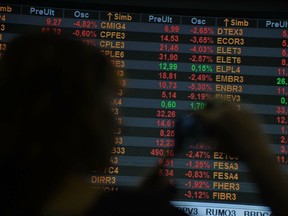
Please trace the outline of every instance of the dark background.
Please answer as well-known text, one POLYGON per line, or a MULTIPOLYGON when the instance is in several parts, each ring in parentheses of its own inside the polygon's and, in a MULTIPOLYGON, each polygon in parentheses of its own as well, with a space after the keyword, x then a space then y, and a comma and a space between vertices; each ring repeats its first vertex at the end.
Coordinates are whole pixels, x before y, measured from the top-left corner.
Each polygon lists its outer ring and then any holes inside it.
MULTIPOLYGON (((278 12, 288 12, 288 0, 264 0, 260 1, 246 0, 209 0, 41 0, 43 1, 35 0, 3 0, 3 2, 10 3, 35 3, 46 4, 53 3, 70 2, 73 6, 72 2, 79 3, 85 8, 87 5, 95 3, 114 5, 122 6, 129 5, 135 6, 154 7, 158 7, 174 9, 188 9, 205 10, 209 11, 213 10, 224 11, 247 11, 252 13, 257 11, 264 12, 269 12, 273 13, 278 12)), ((98 8, 91 8, 92 10, 98 8)), ((288 15, 286 13, 286 18, 288 15)))

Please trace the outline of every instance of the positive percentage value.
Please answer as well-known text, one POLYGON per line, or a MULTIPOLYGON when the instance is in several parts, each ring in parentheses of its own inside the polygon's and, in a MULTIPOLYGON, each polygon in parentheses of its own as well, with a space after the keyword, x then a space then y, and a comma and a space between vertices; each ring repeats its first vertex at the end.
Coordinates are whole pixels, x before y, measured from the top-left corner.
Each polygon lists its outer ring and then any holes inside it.
POLYGON ((200 65, 196 64, 192 64, 191 67, 191 71, 194 72, 203 72, 201 73, 206 72, 213 72, 213 67, 211 65, 207 65, 199 64, 200 65))
POLYGON ((191 110, 193 111, 201 109, 205 109, 205 108, 207 104, 203 102, 197 102, 199 101, 195 102, 192 102, 190 105, 191 110))

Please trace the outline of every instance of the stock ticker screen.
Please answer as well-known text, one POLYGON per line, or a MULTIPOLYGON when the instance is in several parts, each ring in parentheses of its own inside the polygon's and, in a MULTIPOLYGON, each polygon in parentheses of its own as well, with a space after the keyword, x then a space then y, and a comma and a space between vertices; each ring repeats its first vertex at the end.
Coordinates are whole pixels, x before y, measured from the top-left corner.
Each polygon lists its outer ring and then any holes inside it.
POLYGON ((121 81, 122 86, 113 102, 113 111, 120 126, 117 130, 112 151, 111 166, 107 167, 105 174, 100 176, 91 171, 91 185, 106 191, 115 192, 136 186, 146 171, 161 161, 163 156, 170 156, 163 168, 159 170, 159 175, 170 178, 177 186, 178 193, 172 203, 191 215, 259 215, 263 216, 270 215, 270 209, 262 204, 258 190, 245 164, 234 157, 230 157, 224 153, 216 151, 210 146, 204 143, 195 143, 190 145, 174 158, 175 132, 174 128, 176 119, 182 114, 204 108, 207 100, 212 97, 234 102, 241 108, 248 107, 263 120, 263 130, 271 139, 270 145, 274 153, 276 161, 288 174, 288 19, 275 16, 271 18, 267 12, 256 16, 247 16, 243 13, 216 13, 210 12, 208 16, 205 11, 190 11, 183 13, 176 8, 174 12, 159 8, 119 7, 92 4, 86 7, 74 3, 72 8, 71 4, 35 5, 6 4, 2 2, 0 6, 0 51, 2 55, 9 46, 9 41, 18 35, 34 32, 52 32, 80 40, 87 44, 100 47, 104 54, 111 57, 121 81))

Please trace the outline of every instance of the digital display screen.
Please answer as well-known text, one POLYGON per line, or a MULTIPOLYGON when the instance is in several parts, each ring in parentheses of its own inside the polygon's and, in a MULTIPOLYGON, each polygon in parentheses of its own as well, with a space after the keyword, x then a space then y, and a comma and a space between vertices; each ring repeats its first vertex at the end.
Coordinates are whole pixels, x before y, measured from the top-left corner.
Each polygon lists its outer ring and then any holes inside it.
POLYGON ((121 127, 117 129, 112 151, 111 164, 106 170, 106 175, 98 176, 91 171, 91 186, 113 192, 135 187, 143 178, 144 174, 161 161, 163 156, 172 156, 165 163, 165 167, 159 170, 159 175, 169 177, 177 186, 178 193, 172 203, 190 215, 259 215, 263 216, 270 215, 270 209, 262 203, 257 187, 251 177, 248 167, 238 159, 217 151, 205 143, 187 144, 186 148, 174 157, 175 133, 175 120, 182 114, 204 108, 208 99, 214 97, 237 103, 240 109, 247 107, 263 120, 262 128, 270 139, 276 162, 288 173, 288 18, 280 14, 271 16, 263 12, 256 15, 248 13, 210 12, 203 11, 157 8, 89 4, 89 7, 79 3, 20 4, 0 2, 0 51, 2 55, 9 46, 9 41, 18 35, 34 32, 52 32, 80 40, 87 44, 100 47, 104 54, 112 58, 122 85, 113 104, 113 111, 121 127))

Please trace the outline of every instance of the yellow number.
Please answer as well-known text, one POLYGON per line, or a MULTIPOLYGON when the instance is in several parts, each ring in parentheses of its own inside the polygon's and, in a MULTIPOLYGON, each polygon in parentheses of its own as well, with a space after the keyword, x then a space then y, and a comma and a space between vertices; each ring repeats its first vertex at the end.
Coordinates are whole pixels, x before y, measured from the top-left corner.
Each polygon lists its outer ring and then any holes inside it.
POLYGON ((115 115, 119 115, 119 109, 117 108, 112 108, 112 113, 115 115))
POLYGON ((120 125, 122 125, 122 118, 118 117, 120 118, 117 118, 115 119, 117 124, 120 125))
POLYGON ((5 31, 6 27, 5 28, 5 24, 1 24, 0 29, 0 31, 5 31))
POLYGON ((125 87, 126 85, 126 81, 127 80, 123 79, 121 81, 121 87, 125 87))
POLYGON ((113 105, 116 105, 121 106, 122 104, 122 99, 118 99, 117 98, 113 99, 113 103, 112 101, 113 105))
POLYGON ((118 157, 111 157, 110 160, 111 163, 114 164, 118 164, 119 160, 118 157))
POLYGON ((7 47, 6 48, 6 44, 4 44, 0 43, 0 51, 5 51, 7 47))
POLYGON ((6 15, 0 15, 0 20, 4 22, 5 20, 6 22, 6 15))
POLYGON ((123 96, 123 89, 119 89, 117 93, 117 96, 123 96))
POLYGON ((117 135, 121 135, 122 131, 121 128, 117 128, 116 130, 115 128, 114 134, 117 135))
POLYGON ((117 71, 117 75, 120 77, 124 77, 125 74, 123 69, 117 71))
POLYGON ((121 137, 115 137, 114 140, 114 144, 119 145, 123 144, 123 138, 121 137))
POLYGON ((113 154, 117 154, 118 155, 123 154, 121 155, 125 154, 125 147, 113 147, 112 150, 111 154, 112 153, 113 154))

